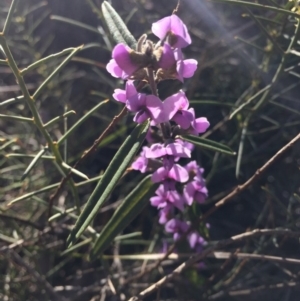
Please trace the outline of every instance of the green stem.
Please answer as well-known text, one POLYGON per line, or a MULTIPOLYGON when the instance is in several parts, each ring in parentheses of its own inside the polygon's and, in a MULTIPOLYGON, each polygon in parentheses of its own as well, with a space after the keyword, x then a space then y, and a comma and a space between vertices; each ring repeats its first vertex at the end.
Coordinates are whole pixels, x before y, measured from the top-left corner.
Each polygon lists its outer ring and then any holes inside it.
POLYGON ((33 119, 32 118, 28 118, 20 116, 12 116, 8 115, 0 114, 0 119, 5 119, 9 120, 20 121, 24 122, 33 123, 33 119))
POLYGON ((8 32, 12 19, 13 13, 19 1, 20 0, 13 0, 10 7, 6 20, 4 25, 3 32, 2 30, 3 35, 6 35, 8 32))
MULTIPOLYGON (((57 165, 64 171, 66 171, 62 164, 63 161, 57 146, 57 143, 53 141, 50 135, 46 129, 45 129, 44 125, 35 105, 35 97, 37 97, 39 93, 42 89, 41 87, 37 90, 33 96, 31 96, 26 86, 24 79, 19 70, 12 54, 3 33, 0 33, 0 44, 6 56, 7 62, 13 73, 21 90, 25 100, 33 116, 33 121, 47 142, 49 148, 52 152, 54 154, 57 165)), ((73 180, 69 178, 69 185, 76 203, 78 206, 79 202, 78 194, 73 180)), ((43 82, 42 86, 45 86, 52 78, 55 72, 58 68, 43 82)), ((75 54, 74 51, 70 54, 75 54)), ((63 63, 67 60, 66 58, 63 63)), ((81 48, 77 48, 78 50, 81 48)))

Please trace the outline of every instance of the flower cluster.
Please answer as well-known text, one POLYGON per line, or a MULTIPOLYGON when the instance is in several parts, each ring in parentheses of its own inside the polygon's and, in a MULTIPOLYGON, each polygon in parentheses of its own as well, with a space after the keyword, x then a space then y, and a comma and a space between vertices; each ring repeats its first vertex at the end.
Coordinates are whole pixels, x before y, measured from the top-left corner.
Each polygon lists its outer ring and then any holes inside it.
MULTIPOLYGON (((185 94, 182 90, 168 97, 162 101, 157 95, 157 84, 161 81, 168 79, 176 79, 183 82, 185 78, 189 78, 193 76, 197 68, 197 61, 193 59, 184 59, 181 49, 191 44, 191 39, 186 26, 179 17, 174 14, 160 20, 152 25, 152 31, 160 40, 155 44, 144 35, 139 39, 135 51, 122 43, 115 46, 112 52, 112 58, 106 68, 115 77, 127 80, 125 90, 116 89, 113 95, 114 99, 125 104, 127 110, 135 114, 133 120, 138 123, 151 119, 151 127, 147 136, 148 146, 144 146, 139 156, 132 164, 132 168, 143 172, 152 171, 152 182, 160 184, 155 195, 150 200, 151 205, 156 207, 159 211, 159 223, 164 224, 166 232, 173 234, 174 240, 178 240, 189 228, 189 222, 181 221, 178 217, 183 215, 185 208, 191 206, 194 202, 203 203, 208 194, 203 177, 203 169, 199 167, 195 161, 191 161, 183 166, 179 163, 190 158, 194 145, 178 138, 179 134, 187 134, 198 135, 205 132, 210 125, 205 117, 196 118, 194 109, 189 107, 189 102, 185 94), (140 92, 143 87, 148 84, 153 94, 148 94, 140 92)), ((206 241, 196 231, 189 233, 187 237, 190 247, 199 252, 206 241)))

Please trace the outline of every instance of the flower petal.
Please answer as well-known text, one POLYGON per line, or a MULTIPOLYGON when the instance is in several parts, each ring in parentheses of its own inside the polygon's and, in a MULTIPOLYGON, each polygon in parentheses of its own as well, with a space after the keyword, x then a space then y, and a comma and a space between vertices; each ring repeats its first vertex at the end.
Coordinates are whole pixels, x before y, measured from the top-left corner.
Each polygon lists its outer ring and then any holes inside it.
POLYGON ((198 134, 200 133, 204 133, 210 125, 210 124, 207 119, 206 117, 202 117, 195 119, 192 124, 192 127, 196 130, 198 134))
POLYGON ((188 181, 189 177, 188 173, 185 168, 177 164, 174 164, 174 165, 171 169, 168 174, 168 177, 178 182, 184 183, 184 182, 188 181))
POLYGON ((133 63, 131 59, 130 54, 133 50, 131 49, 126 45, 122 43, 120 43, 115 46, 112 52, 112 57, 123 71, 130 76, 132 74, 139 68, 139 66, 133 63))
POLYGON ((148 111, 149 111, 153 121, 157 124, 160 123, 165 122, 165 114, 163 108, 163 104, 161 100, 157 97, 153 95, 147 95, 146 98, 145 103, 148 111))
POLYGON ((112 95, 114 99, 122 103, 126 103, 126 91, 121 89, 115 89, 113 95, 112 95))
POLYGON ((107 65, 106 64, 106 69, 113 77, 125 79, 128 77, 128 73, 127 75, 119 66, 114 59, 111 59, 107 65))
POLYGON ((182 74, 183 78, 189 78, 193 76, 197 68, 198 62, 194 59, 185 59, 187 60, 183 60, 183 67, 182 74))

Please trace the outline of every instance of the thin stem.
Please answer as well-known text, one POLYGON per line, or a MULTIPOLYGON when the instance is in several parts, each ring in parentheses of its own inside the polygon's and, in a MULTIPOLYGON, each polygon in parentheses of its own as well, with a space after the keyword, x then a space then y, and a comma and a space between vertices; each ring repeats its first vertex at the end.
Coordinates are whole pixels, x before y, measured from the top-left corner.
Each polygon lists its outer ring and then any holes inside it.
POLYGON ((6 35, 8 32, 12 19, 13 14, 16 7, 19 1, 20 0, 13 0, 10 7, 6 20, 4 26, 2 33, 4 35, 6 35))
MULTIPOLYGON (((52 152, 54 154, 57 165, 65 172, 65 168, 61 165, 63 161, 58 148, 57 143, 53 141, 50 135, 44 126, 44 125, 35 105, 35 101, 34 97, 37 97, 43 86, 48 83, 58 69, 58 68, 49 76, 35 93, 33 96, 31 96, 26 86, 24 79, 19 70, 12 54, 3 33, 0 33, 0 44, 6 56, 7 61, 9 66, 14 74, 19 85, 25 100, 33 116, 33 121, 45 139, 47 143, 49 148, 52 152)), ((69 184, 74 198, 77 204, 79 204, 79 200, 77 190, 73 180, 69 178, 69 184)), ((71 54, 75 54, 74 50, 69 56, 60 66, 67 61, 71 54)), ((78 50, 81 48, 77 48, 78 50)))

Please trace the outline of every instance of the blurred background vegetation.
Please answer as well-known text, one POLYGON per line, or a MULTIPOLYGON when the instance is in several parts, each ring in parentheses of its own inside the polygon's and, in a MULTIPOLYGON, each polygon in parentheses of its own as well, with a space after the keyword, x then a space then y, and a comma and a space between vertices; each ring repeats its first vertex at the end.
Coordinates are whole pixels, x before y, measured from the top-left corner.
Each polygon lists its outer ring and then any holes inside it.
MULTIPOLYGON (((42 300, 126 300, 170 272, 187 258, 165 261, 162 266, 138 278, 133 278, 154 261, 138 259, 137 254, 161 252, 165 241, 169 239, 158 222, 156 210, 149 205, 122 233, 101 259, 91 262, 87 260, 91 245, 89 232, 82 237, 82 245, 66 253, 65 242, 76 217, 76 212, 66 210, 74 207, 75 201, 67 185, 55 201, 51 215, 62 213, 49 224, 49 200, 61 181, 61 175, 53 162, 52 154, 48 150, 24 179, 23 174, 29 164, 47 143, 30 120, 6 119, 3 114, 31 118, 30 110, 20 97, 21 91, 9 67, 1 63, 0 71, 0 299, 5 301, 42 300), (125 259, 117 255, 132 255, 125 259)), ((238 154, 234 157, 199 149, 192 155, 205 169, 209 198, 199 209, 204 213, 237 185, 246 181, 283 146, 299 133, 300 123, 299 76, 299 44, 296 39, 291 53, 285 53, 295 32, 296 18, 273 11, 229 3, 213 3, 202 0, 182 0, 178 14, 187 25, 193 42, 185 51, 185 57, 198 59, 198 70, 193 78, 185 82, 183 87, 197 115, 207 117, 212 126, 203 136, 228 145, 238 154), (243 108, 230 117, 234 110, 244 104, 243 108), (260 106, 261 95, 267 95, 260 106)), ((60 148, 66 162, 72 166, 100 135, 122 107, 111 98, 114 89, 122 86, 122 82, 111 77, 104 68, 111 57, 112 42, 107 34, 100 10, 101 0, 22 0, 17 6, 7 38, 17 65, 22 69, 42 58, 71 47, 85 46, 46 86, 35 102, 44 124, 69 111, 76 111, 49 125, 48 129, 54 141, 59 140, 64 133, 92 108, 105 99, 111 100, 99 108, 72 133, 60 148)), ((145 300, 297 300, 300 286, 299 262, 295 263, 230 258, 226 261, 210 257, 205 259, 201 267, 196 266, 179 275, 160 290, 158 295, 152 294, 145 300)), ((210 225, 208 243, 259 228, 264 229, 286 228, 298 232, 300 227, 299 144, 290 149, 253 185, 230 203, 217 210, 207 221, 210 225)), ((126 115, 93 153, 78 165, 78 169, 91 179, 85 181, 75 174, 73 178, 77 185, 80 204, 84 205, 95 186, 98 178, 133 127, 132 116, 126 115)), ((150 30, 153 22, 172 13, 178 0, 111 0, 112 4, 125 21, 133 35, 137 38, 146 32, 150 38, 155 39, 150 30)), ((262 236, 223 251, 263 254, 300 259, 298 239, 288 237, 280 238, 262 236)), ((134 188, 141 177, 139 173, 129 172, 122 179, 93 222, 93 230, 100 231, 125 196, 134 188)), ((27 72, 24 78, 29 90, 32 94, 66 56, 62 54, 27 72)), ((289 11, 295 4, 282 0, 265 0, 258 3, 289 11)), ((161 96, 169 95, 181 86, 175 80, 159 86, 161 96)), ((11 1, 1 0, 0 5, 0 29, 4 24, 11 1)), ((6 58, 0 52, 0 59, 6 58)))

